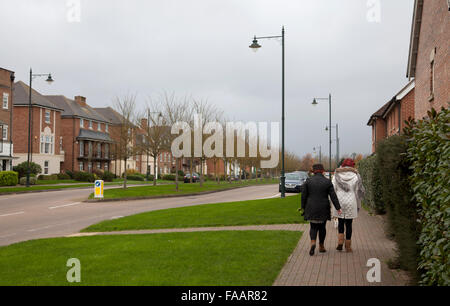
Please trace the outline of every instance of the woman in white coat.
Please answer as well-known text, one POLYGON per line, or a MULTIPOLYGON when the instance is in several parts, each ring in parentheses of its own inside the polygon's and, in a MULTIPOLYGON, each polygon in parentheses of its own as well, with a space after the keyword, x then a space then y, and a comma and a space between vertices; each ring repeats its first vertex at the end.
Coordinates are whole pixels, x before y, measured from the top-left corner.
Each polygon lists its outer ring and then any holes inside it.
POLYGON ((333 217, 338 218, 338 243, 337 250, 341 252, 344 244, 344 231, 345 233, 345 248, 347 252, 352 252, 351 243, 353 219, 357 218, 361 205, 361 200, 363 199, 365 191, 362 182, 361 178, 357 170, 354 168, 355 164, 352 159, 345 159, 340 168, 336 169, 335 173, 332 179, 336 194, 341 205, 342 213, 338 214, 334 209, 332 210, 333 217))

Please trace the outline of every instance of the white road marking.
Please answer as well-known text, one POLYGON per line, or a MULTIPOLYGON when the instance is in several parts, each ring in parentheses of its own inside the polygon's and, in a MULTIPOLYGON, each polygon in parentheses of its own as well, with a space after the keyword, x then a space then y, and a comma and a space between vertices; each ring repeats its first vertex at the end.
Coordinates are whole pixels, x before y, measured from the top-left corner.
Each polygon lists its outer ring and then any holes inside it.
POLYGON ((124 217, 122 216, 114 216, 110 218, 112 220, 124 217))
POLYGON ((29 232, 34 232, 39 230, 46 229, 52 227, 52 225, 48 225, 50 226, 47 226, 39 228, 27 230, 29 232))
POLYGON ((16 235, 16 233, 10 233, 12 234, 8 234, 6 235, 0 236, 0 239, 5 238, 6 238, 16 235))
POLYGON ((261 199, 267 199, 279 197, 282 195, 279 193, 276 194, 268 197, 260 198, 261 199))
POLYGON ((71 203, 57 206, 48 207, 49 209, 53 209, 65 207, 77 205, 83 203, 81 202, 73 202, 75 203, 71 203))
POLYGON ((0 215, 0 217, 2 217, 16 215, 26 213, 23 211, 18 212, 12 213, 0 215))

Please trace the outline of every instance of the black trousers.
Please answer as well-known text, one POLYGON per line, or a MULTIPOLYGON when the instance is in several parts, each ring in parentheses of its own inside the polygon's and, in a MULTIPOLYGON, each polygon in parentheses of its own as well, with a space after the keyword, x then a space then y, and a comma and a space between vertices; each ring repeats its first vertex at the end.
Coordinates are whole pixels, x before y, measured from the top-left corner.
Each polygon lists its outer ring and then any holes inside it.
POLYGON ((346 219, 338 218, 338 233, 343 234, 344 232, 344 226, 345 228, 346 240, 351 240, 352 234, 352 223, 353 219, 346 219))
POLYGON ((319 235, 319 243, 323 244, 325 240, 326 234, 326 221, 322 223, 310 223, 310 236, 311 240, 316 240, 317 236, 318 233, 319 235))

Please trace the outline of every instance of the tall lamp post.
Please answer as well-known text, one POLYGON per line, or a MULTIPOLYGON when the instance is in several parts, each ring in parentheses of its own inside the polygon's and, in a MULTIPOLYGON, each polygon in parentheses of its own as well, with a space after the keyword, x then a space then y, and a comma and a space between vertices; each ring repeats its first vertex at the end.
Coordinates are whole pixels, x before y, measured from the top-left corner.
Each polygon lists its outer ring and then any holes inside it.
POLYGON ((28 122, 28 144, 27 165, 26 187, 30 187, 30 160, 32 156, 32 80, 36 77, 47 76, 47 80, 46 80, 50 85, 53 81, 51 74, 52 73, 42 74, 33 74, 32 70, 30 67, 29 84, 29 104, 28 108, 29 112, 28 116, 29 121, 28 122))
MULTIPOLYGON (((331 126, 331 95, 330 93, 328 98, 314 98, 312 103, 314 106, 318 104, 318 101, 327 100, 328 100, 329 104, 329 126, 331 126)), ((332 141, 331 136, 331 128, 329 131, 329 172, 331 172, 331 145, 332 141)))
POLYGON ((249 46, 255 53, 262 46, 258 44, 258 39, 262 39, 281 38, 282 40, 282 151, 281 155, 282 163, 282 167, 280 180, 281 186, 281 198, 285 198, 285 169, 284 138, 284 134, 285 110, 284 106, 285 102, 285 68, 284 70, 285 64, 285 30, 283 25, 281 35, 275 36, 268 36, 258 37, 255 35, 251 45, 249 46))
MULTIPOLYGON (((338 131, 338 124, 335 125, 337 126, 333 126, 330 128, 335 128, 336 130, 336 167, 338 167, 340 155, 339 157, 339 143, 340 141, 338 131)), ((328 131, 328 126, 324 129, 327 131, 328 131)))

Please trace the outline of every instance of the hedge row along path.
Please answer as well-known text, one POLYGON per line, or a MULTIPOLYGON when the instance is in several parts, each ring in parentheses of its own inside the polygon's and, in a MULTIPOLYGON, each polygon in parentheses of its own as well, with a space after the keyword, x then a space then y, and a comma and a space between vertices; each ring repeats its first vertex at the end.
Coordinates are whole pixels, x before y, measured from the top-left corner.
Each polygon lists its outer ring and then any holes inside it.
POLYGON ((208 227, 173 229, 139 230, 92 233, 77 233, 68 237, 73 237, 101 235, 146 234, 177 232, 191 232, 237 230, 277 230, 300 231, 304 232, 297 246, 287 261, 274 283, 275 286, 301 286, 305 285, 314 286, 318 285, 349 286, 370 286, 374 285, 389 286, 401 286, 408 285, 409 279, 405 272, 396 270, 390 270, 386 263, 395 256, 395 243, 387 238, 384 229, 384 219, 379 216, 370 216, 365 210, 361 210, 358 219, 354 221, 353 239, 352 243, 353 253, 339 252, 335 250, 337 242, 337 231, 334 227, 332 222, 327 222, 327 237, 325 245, 327 252, 323 254, 316 251, 316 255, 312 257, 308 255, 309 245, 309 224, 264 225, 242 226, 208 227), (366 275, 370 268, 366 266, 369 258, 378 258, 381 263, 381 283, 369 283, 366 279, 366 275))

